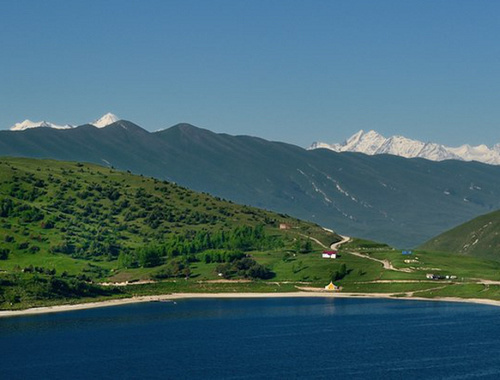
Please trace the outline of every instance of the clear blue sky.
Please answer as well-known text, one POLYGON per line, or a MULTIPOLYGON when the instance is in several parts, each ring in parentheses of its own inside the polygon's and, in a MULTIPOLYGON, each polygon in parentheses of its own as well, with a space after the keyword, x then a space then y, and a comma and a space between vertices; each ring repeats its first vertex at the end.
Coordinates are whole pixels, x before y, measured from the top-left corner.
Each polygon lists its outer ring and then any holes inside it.
POLYGON ((218 132, 245 134, 307 146, 314 141, 339 142, 360 129, 374 129, 387 136, 395 134, 452 145, 500 142, 500 2, 492 0, 373 1, 209 0, 192 1, 38 0, 0 0, 0 129, 25 119, 82 124, 110 111, 151 131, 186 122, 218 132))

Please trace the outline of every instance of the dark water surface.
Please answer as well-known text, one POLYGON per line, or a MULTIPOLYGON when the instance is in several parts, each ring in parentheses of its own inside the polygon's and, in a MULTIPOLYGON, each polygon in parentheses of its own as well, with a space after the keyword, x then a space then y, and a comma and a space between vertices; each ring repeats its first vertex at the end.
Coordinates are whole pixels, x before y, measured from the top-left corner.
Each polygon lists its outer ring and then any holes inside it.
POLYGON ((222 378, 240 379, 257 378, 275 379, 314 378, 341 379, 470 379, 483 378, 500 379, 500 307, 453 303, 363 299, 283 298, 279 299, 207 299, 181 300, 176 302, 139 304, 43 315, 0 319, 0 379, 171 379, 194 378, 199 379, 222 378))

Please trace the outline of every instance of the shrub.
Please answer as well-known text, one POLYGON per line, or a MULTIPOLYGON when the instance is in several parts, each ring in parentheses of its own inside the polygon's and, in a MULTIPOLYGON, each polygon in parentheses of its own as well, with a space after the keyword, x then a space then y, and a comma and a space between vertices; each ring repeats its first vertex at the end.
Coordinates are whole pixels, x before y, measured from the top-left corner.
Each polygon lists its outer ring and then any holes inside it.
POLYGON ((7 260, 10 253, 10 250, 6 248, 1 248, 0 251, 0 260, 7 260))

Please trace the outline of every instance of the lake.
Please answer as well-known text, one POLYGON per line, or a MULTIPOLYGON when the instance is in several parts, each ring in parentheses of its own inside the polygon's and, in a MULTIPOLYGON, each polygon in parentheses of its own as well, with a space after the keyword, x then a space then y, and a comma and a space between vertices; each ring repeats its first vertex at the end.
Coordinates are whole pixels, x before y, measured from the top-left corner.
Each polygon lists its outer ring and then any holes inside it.
POLYGON ((185 378, 208 379, 216 378, 243 379, 265 378, 270 379, 404 379, 420 378, 443 379, 500 378, 500 308, 473 304, 379 299, 285 298, 257 299, 196 299, 137 304, 52 314, 0 319, 0 379, 181 379, 185 378))

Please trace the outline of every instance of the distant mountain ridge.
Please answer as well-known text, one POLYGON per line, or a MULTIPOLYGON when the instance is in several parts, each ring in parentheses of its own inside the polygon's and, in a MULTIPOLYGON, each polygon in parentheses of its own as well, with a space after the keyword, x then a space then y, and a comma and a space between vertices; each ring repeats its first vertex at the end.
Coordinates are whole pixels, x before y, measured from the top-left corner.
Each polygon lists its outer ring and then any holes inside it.
POLYGON ((338 152, 357 152, 370 155, 385 154, 389 154, 409 158, 422 158, 434 161, 440 161, 452 159, 466 161, 476 161, 496 165, 500 165, 500 143, 490 147, 485 145, 471 146, 467 144, 459 147, 448 147, 441 144, 429 142, 425 143, 417 140, 413 140, 402 136, 394 136, 386 138, 375 131, 371 130, 367 132, 361 130, 342 143, 330 144, 319 142, 314 142, 309 149, 325 148, 338 152))
POLYGON ((344 234, 389 243, 398 247, 413 247, 444 231, 484 213, 500 208, 500 166, 453 160, 439 162, 386 155, 369 156, 357 153, 338 153, 324 149, 308 150, 289 144, 269 141, 256 137, 219 134, 187 124, 179 124, 159 132, 149 132, 129 121, 120 120, 101 129, 89 124, 69 129, 36 128, 18 132, 0 131, 0 156, 44 158, 95 163, 171 181, 194 190, 204 192, 240 203, 275 211, 311 221, 344 234))
MULTIPOLYGON (((76 126, 68 124, 64 125, 59 125, 51 122, 43 121, 34 122, 27 119, 22 122, 16 123, 8 129, 11 131, 23 131, 28 129, 39 128, 66 129, 70 129, 76 126)), ((107 113, 100 118, 89 124, 99 128, 103 128, 115 122, 120 120, 117 116, 111 113, 107 113)))

